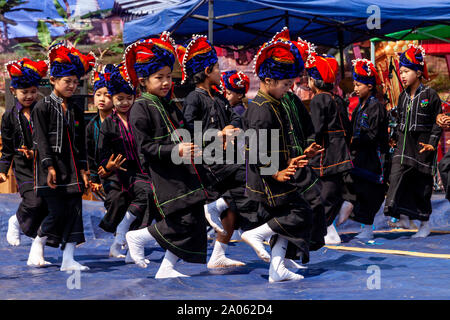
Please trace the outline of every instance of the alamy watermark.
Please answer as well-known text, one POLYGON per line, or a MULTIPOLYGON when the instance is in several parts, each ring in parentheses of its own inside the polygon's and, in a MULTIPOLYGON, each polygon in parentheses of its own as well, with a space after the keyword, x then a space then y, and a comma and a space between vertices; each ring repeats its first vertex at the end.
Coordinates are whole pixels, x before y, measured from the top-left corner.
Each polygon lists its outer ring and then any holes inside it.
POLYGON ((375 5, 369 5, 371 6, 367 7, 366 13, 370 14, 366 22, 366 25, 369 30, 377 29, 381 29, 381 10, 379 6, 375 5))
POLYGON ((372 290, 380 290, 381 288, 381 270, 379 266, 375 265, 370 265, 367 269, 366 273, 371 274, 366 281, 367 289, 372 290))
POLYGON ((184 155, 180 156, 178 148, 172 148, 171 159, 174 164, 203 164, 209 165, 216 164, 245 164, 247 159, 247 164, 251 164, 260 165, 262 175, 272 175, 283 168, 279 168, 279 158, 280 151, 279 142, 281 133, 279 129, 261 129, 257 130, 253 129, 233 131, 235 130, 229 130, 229 134, 223 135, 221 130, 213 129, 208 129, 203 132, 201 121, 195 121, 194 125, 193 138, 190 131, 182 128, 177 130, 170 135, 173 142, 178 143, 181 141, 187 142, 191 142, 199 148, 200 152, 193 158, 184 155))
POLYGON ((81 272, 80 270, 76 270, 74 271, 67 271, 68 275, 69 273, 70 275, 66 281, 66 283, 67 289, 72 290, 77 289, 75 290, 80 290, 81 288, 81 272))

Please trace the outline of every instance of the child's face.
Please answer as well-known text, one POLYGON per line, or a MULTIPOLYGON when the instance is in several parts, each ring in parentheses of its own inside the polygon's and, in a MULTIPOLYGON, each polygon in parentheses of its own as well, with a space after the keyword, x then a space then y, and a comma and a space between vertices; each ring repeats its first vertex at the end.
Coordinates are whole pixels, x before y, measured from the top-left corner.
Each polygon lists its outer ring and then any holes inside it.
POLYGON ((38 95, 38 91, 37 87, 33 86, 28 88, 22 89, 15 89, 11 88, 11 90, 15 96, 16 96, 19 103, 24 107, 30 107, 37 99, 38 95))
POLYGON ((402 82, 405 87, 407 87, 413 84, 417 81, 419 81, 419 72, 413 70, 406 67, 402 66, 399 71, 400 77, 402 82))
POLYGON ((104 87, 97 90, 94 95, 94 104, 97 109, 103 111, 108 111, 112 109, 113 105, 111 97, 106 87, 104 87))
POLYGON ((229 102, 231 106, 233 106, 239 103, 243 98, 243 94, 237 93, 233 91, 229 90, 226 90, 226 97, 229 102))
POLYGON ((135 99, 134 95, 130 95, 122 92, 117 94, 112 97, 113 103, 114 106, 117 112, 122 113, 127 113, 131 108, 133 104, 135 99))
POLYGON ((364 99, 368 97, 372 88, 372 85, 367 85, 357 81, 354 81, 354 90, 360 99, 364 99))
POLYGON ((207 75, 211 85, 215 85, 219 86, 220 85, 221 77, 221 72, 219 67, 219 63, 217 62, 213 67, 210 73, 207 73, 207 75))
POLYGON ((79 83, 79 82, 78 78, 74 75, 70 76, 69 76, 58 78, 51 77, 50 80, 51 84, 54 86, 54 90, 59 94, 57 95, 67 98, 71 97, 75 92, 79 83))
POLYGON ((317 92, 317 89, 314 83, 314 79, 310 77, 308 77, 308 86, 314 94, 315 93, 317 92))
POLYGON ((266 84, 268 85, 267 89, 269 94, 276 99, 280 99, 289 91, 293 84, 295 80, 296 79, 289 79, 277 80, 266 78, 266 84))
POLYGON ((155 73, 151 75, 146 79, 141 79, 141 81, 144 81, 144 85, 148 93, 153 94, 159 97, 166 97, 169 92, 171 88, 172 84, 172 73, 171 69, 167 66, 166 66, 161 69, 155 73))

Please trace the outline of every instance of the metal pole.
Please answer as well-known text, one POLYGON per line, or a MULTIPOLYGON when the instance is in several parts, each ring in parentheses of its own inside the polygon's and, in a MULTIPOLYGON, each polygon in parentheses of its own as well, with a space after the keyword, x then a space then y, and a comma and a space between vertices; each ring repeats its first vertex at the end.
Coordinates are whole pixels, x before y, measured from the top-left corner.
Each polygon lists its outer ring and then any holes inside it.
POLYGON ((372 42, 371 40, 370 45, 370 54, 372 63, 375 65, 375 59, 376 61, 375 52, 375 42, 372 42))
POLYGON ((213 29, 214 11, 214 0, 209 0, 208 7, 208 39, 213 45, 213 29))
POLYGON ((289 30, 289 12, 287 11, 285 11, 285 25, 289 30))

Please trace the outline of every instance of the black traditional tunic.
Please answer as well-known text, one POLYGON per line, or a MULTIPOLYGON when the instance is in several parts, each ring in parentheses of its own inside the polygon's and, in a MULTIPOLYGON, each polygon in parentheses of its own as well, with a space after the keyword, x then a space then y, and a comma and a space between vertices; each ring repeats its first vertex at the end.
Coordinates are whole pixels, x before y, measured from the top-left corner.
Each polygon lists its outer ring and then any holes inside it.
POLYGON ((351 217, 354 220, 363 224, 372 225, 376 214, 384 201, 386 189, 383 172, 384 168, 383 159, 389 148, 388 143, 388 118, 386 109, 374 96, 370 96, 362 107, 360 104, 354 109, 352 116, 352 123, 353 133, 351 145, 351 151, 353 162, 352 177, 354 185, 353 189, 357 197, 351 217))
POLYGON ((153 206, 148 207, 148 193, 151 193, 151 182, 147 173, 141 166, 139 159, 135 137, 131 127, 131 124, 128 119, 128 129, 124 124, 115 111, 105 119, 101 125, 98 145, 99 165, 106 169, 106 165, 112 154, 116 158, 120 153, 126 160, 121 167, 127 171, 117 170, 107 177, 101 180, 106 194, 105 206, 107 209, 107 213, 100 223, 100 227, 109 232, 114 232, 126 213, 127 210, 137 218, 130 228, 131 230, 142 227, 147 227, 156 216, 156 211, 153 206), (127 199, 119 200, 124 197, 127 199))
MULTIPOLYGON (((39 226, 47 213, 47 208, 45 202, 42 198, 36 196, 33 189, 34 180, 33 175, 33 158, 28 160, 23 153, 18 151, 24 144, 30 151, 33 147, 32 134, 32 119, 28 120, 22 112, 22 106, 18 101, 15 106, 7 110, 3 115, 1 124, 2 146, 0 162, 0 172, 7 175, 12 163, 14 174, 22 200, 16 213, 22 232, 29 237, 35 237, 39 226)), ((34 104, 30 108, 30 112, 33 110, 34 104)))
POLYGON ((83 227, 81 201, 84 190, 84 182, 81 175, 80 170, 87 170, 87 166, 85 136, 84 107, 77 104, 76 100, 69 98, 67 102, 67 109, 64 113, 62 106, 63 99, 53 93, 37 103, 32 112, 33 126, 33 141, 35 152, 35 189, 38 196, 44 197, 47 203, 49 213, 44 219, 38 231, 40 237, 47 236, 47 244, 57 248, 61 242, 63 250, 66 242, 71 242, 81 243, 85 241, 83 227), (53 166, 56 172, 56 189, 51 189, 47 184, 48 167, 53 166))
MULTIPOLYGON (((289 142, 288 146, 290 153, 290 158, 294 158, 302 155, 305 149, 315 142, 314 135, 314 127, 309 113, 298 96, 291 92, 288 92, 281 101, 284 109, 285 121, 289 124, 289 142)), ((321 197, 321 184, 320 180, 311 167, 308 165, 297 170, 292 183, 296 185, 299 189, 301 194, 308 203, 313 211, 313 222, 312 235, 310 245, 310 250, 316 250, 320 248, 324 245, 324 237, 326 234, 326 227, 323 200, 321 197)))
POLYGON ((314 96, 310 103, 311 116, 315 130, 315 142, 325 148, 324 152, 318 155, 311 160, 311 166, 320 177, 322 188, 321 195, 324 202, 325 214, 327 221, 327 226, 331 225, 336 217, 344 200, 354 201, 355 197, 353 193, 349 188, 351 180, 349 173, 353 166, 350 153, 349 147, 351 127, 346 106, 341 98, 327 93, 321 93, 314 96))
MULTIPOLYGON (((221 94, 211 89, 212 97, 205 89, 197 88, 185 98, 182 112, 185 120, 185 128, 194 134, 194 122, 201 121, 203 134, 210 129, 221 131, 228 125, 232 125, 237 128, 242 128, 241 117, 233 111, 229 104, 228 100, 221 94)), ((212 174, 210 178, 212 184, 217 184, 218 193, 211 198, 218 198, 221 190, 227 189, 222 186, 227 185, 234 180, 232 177, 227 181, 223 181, 237 172, 237 170, 242 169, 242 165, 236 164, 213 164, 205 166, 211 170, 212 174)), ((203 141, 203 147, 207 146, 213 141, 203 141)), ((223 156, 224 162, 226 154, 224 151, 223 156)))
POLYGON ((137 140, 138 150, 142 166, 151 173, 154 201, 163 219, 155 224, 148 227, 149 231, 157 241, 161 247, 170 251, 185 261, 195 263, 206 263, 207 250, 206 221, 204 216, 203 205, 208 197, 202 182, 203 172, 203 167, 192 162, 188 164, 175 164, 172 160, 172 152, 178 153, 178 144, 184 142, 178 131, 183 128, 185 123, 182 114, 176 106, 156 96, 144 92, 142 97, 137 100, 131 109, 130 121, 137 140))
POLYGON ((289 151, 289 124, 285 121, 283 108, 280 101, 259 91, 248 107, 243 117, 244 130, 253 129, 255 134, 249 138, 246 148, 247 152, 246 159, 247 181, 246 188, 250 198, 261 203, 267 214, 267 222, 272 230, 288 239, 290 243, 285 257, 297 259, 301 256, 303 263, 309 262, 309 242, 311 237, 312 219, 312 211, 300 194, 297 186, 288 182, 279 182, 272 177, 275 172, 283 170, 288 167, 289 151), (278 142, 278 148, 272 144, 271 135, 275 134, 272 129, 279 130, 273 138, 278 142), (274 172, 263 172, 262 170, 272 167, 274 172), (257 162, 251 159, 254 155, 258 156, 257 162), (265 129, 269 135, 264 136, 265 129), (270 157, 264 160, 264 155, 270 157))
POLYGON ((442 130, 436 123, 436 116, 442 112, 441 100, 434 89, 420 84, 413 98, 409 95, 409 87, 401 93, 398 102, 398 116, 397 145, 393 156, 389 187, 384 211, 386 215, 398 218, 401 213, 413 219, 428 221, 432 211, 431 200, 433 185, 433 176, 436 170, 437 148, 442 130), (436 151, 419 153, 422 148, 420 142, 432 145, 436 151))

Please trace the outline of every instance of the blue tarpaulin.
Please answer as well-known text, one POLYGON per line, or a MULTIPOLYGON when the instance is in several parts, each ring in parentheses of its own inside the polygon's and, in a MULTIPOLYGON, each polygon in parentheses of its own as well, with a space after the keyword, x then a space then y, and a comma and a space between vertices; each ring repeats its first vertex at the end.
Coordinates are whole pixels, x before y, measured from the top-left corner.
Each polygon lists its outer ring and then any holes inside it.
MULTIPOLYGON (((370 1, 366 0, 350 1, 320 0, 309 0, 305 1, 289 0, 217 0, 213 2, 214 14, 214 45, 257 45, 265 41, 284 26, 288 26, 291 32, 291 36, 299 36, 314 43, 332 47, 345 46, 352 43, 369 39, 375 36, 380 37, 389 33, 410 28, 426 26, 450 20, 450 2, 435 0, 428 1, 404 0, 396 1, 386 0, 370 1), (369 29, 367 25, 368 18, 370 25, 376 25, 369 17, 379 13, 380 29, 369 29)), ((142 38, 158 34, 165 30, 174 31, 173 35, 177 38, 188 38, 194 33, 208 35, 208 0, 186 0, 177 5, 155 13, 151 13, 126 23, 124 27, 124 43, 130 43, 142 38)))
MULTIPOLYGON (((331 248, 325 247, 311 253, 311 258, 305 269, 296 270, 306 278, 298 282, 268 283, 269 264, 259 259, 251 247, 243 242, 232 242, 227 252, 228 257, 247 263, 244 267, 212 270, 201 264, 193 264, 180 261, 177 265, 177 270, 191 277, 156 280, 155 276, 165 252, 153 241, 144 251, 150 262, 148 269, 142 269, 134 264, 125 264, 124 259, 108 258, 109 247, 113 241, 113 235, 102 230, 98 225, 104 213, 103 202, 83 201, 83 218, 86 241, 75 250, 75 259, 91 268, 80 275, 78 288, 70 281, 71 273, 60 272, 61 249, 46 247, 45 256, 51 265, 40 269, 28 267, 26 263, 32 240, 22 234, 20 247, 12 247, 5 241, 9 217, 15 213, 20 202, 20 195, 0 194, 0 300, 27 299, 109 299, 214 300, 218 299, 229 300, 283 300, 311 299, 316 300, 340 299, 386 300, 413 299, 449 299, 450 258, 368 252, 348 251, 357 248, 373 250, 380 249, 448 256, 450 252, 450 204, 441 193, 434 195, 432 200, 433 212, 430 219, 430 224, 433 231, 427 238, 410 238, 415 231, 392 232, 387 224, 388 218, 380 210, 375 219, 375 240, 369 243, 355 238, 355 232, 360 230, 360 224, 349 220, 338 227, 343 243, 331 248), (374 267, 380 269, 381 281, 379 289, 368 288, 367 284, 371 274, 369 270, 374 267)), ((208 256, 211 255, 214 243, 211 239, 208 243, 208 256)))

